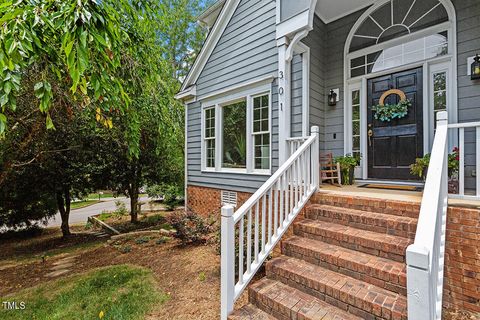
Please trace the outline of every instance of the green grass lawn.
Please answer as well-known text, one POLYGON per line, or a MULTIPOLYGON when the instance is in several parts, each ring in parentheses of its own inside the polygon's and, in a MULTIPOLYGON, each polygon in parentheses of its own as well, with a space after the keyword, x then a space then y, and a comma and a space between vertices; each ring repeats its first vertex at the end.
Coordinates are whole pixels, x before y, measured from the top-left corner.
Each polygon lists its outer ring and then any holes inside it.
POLYGON ((97 200, 84 200, 82 201, 72 202, 71 205, 71 210, 83 208, 94 204, 99 203, 99 201, 97 200))
POLYGON ((16 310, 12 311, 0 309, 0 319, 8 320, 31 319, 47 319, 51 320, 70 319, 100 319, 99 314, 103 312, 103 319, 127 320, 144 319, 145 315, 155 306, 168 300, 168 296, 155 288, 155 282, 151 271, 143 268, 126 265, 119 265, 95 270, 82 275, 78 275, 55 281, 22 291, 15 295, 1 298, 5 301, 25 302, 26 310, 16 310))

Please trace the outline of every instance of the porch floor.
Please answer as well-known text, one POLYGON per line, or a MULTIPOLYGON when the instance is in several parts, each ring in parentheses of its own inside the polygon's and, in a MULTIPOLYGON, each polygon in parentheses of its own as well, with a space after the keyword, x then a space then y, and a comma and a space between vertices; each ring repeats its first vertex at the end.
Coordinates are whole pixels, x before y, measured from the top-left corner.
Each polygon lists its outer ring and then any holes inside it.
MULTIPOLYGON (((341 187, 329 184, 322 184, 320 187, 319 192, 343 195, 352 195, 373 198, 402 201, 407 201, 420 203, 424 192, 418 191, 391 190, 387 189, 378 189, 359 187, 365 184, 363 181, 350 186, 343 186, 341 187)), ((480 201, 461 199, 449 199, 449 206, 459 207, 480 209, 480 201)))

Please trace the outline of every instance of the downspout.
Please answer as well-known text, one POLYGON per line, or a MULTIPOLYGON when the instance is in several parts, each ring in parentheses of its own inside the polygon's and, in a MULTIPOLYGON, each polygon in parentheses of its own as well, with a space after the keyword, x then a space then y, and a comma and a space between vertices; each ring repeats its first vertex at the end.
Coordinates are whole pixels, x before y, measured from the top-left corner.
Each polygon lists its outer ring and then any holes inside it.
POLYGON ((278 79, 279 107, 279 167, 288 159, 286 140, 291 136, 291 62, 293 58, 295 47, 301 40, 307 36, 310 30, 304 28, 304 30, 297 32, 291 41, 289 42, 287 36, 277 40, 277 45, 279 49, 279 75, 278 79))

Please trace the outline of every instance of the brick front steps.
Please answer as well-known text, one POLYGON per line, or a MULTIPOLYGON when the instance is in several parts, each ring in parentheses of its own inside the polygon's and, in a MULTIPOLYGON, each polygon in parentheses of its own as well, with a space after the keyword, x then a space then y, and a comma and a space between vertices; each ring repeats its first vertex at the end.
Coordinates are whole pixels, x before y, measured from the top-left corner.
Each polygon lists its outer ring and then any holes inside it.
POLYGON ((234 312, 229 319, 334 319, 403 320, 407 319, 405 252, 408 245, 413 242, 419 209, 418 203, 325 194, 317 193, 305 210, 305 219, 296 221, 293 226, 293 236, 283 239, 281 245, 282 255, 271 260, 266 265, 266 277, 252 284, 249 289, 249 304, 234 312))

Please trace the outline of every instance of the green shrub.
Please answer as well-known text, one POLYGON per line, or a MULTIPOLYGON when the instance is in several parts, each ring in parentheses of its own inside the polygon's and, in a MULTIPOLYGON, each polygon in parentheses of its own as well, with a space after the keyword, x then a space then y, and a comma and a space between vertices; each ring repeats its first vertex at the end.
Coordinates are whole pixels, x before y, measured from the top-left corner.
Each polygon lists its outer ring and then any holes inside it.
POLYGON ((149 197, 154 198, 163 198, 163 204, 166 206, 167 210, 171 211, 175 209, 181 202, 181 197, 183 193, 182 191, 183 189, 173 184, 162 184, 158 185, 154 185, 147 188, 147 193, 149 197))
POLYGON ((211 231, 211 226, 206 219, 190 211, 185 212, 176 212, 171 215, 167 219, 171 225, 176 231, 174 236, 180 240, 181 240, 182 244, 193 244, 204 243, 206 242, 211 231))

